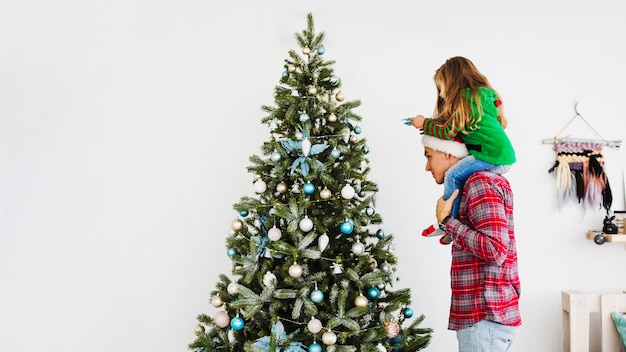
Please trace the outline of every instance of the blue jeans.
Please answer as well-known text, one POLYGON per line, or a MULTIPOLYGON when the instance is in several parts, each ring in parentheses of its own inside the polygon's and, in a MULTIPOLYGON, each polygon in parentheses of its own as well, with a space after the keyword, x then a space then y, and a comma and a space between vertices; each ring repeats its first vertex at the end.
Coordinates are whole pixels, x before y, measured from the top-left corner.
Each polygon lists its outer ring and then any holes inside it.
MULTIPOLYGON (((472 155, 468 155, 457 162, 446 171, 444 179, 444 199, 448 199, 456 188, 461 191, 463 185, 469 176, 475 172, 484 170, 494 172, 500 174, 504 173, 510 169, 511 165, 498 165, 489 163, 478 159, 472 155)), ((460 202, 460 192, 453 204, 451 215, 456 218, 458 215, 458 210, 460 202)))
POLYGON ((457 338, 459 346, 459 352, 504 352, 508 351, 512 344, 516 335, 517 327, 504 325, 488 320, 483 320, 467 328, 463 329, 457 331, 457 338))

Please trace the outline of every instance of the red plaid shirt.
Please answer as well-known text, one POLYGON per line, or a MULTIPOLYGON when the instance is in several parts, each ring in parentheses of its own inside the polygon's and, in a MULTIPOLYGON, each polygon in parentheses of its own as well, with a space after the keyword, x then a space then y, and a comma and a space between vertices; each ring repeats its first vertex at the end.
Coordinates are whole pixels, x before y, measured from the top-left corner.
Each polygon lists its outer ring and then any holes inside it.
POLYGON ((518 276, 517 257, 513 217, 513 195, 508 180, 500 175, 489 172, 476 172, 466 182, 462 191, 458 220, 453 218, 446 222, 446 230, 453 238, 452 248, 451 283, 452 294, 448 329, 455 330, 466 328, 482 320, 489 320, 511 326, 517 326, 521 324, 518 302, 520 294, 520 281, 518 276))

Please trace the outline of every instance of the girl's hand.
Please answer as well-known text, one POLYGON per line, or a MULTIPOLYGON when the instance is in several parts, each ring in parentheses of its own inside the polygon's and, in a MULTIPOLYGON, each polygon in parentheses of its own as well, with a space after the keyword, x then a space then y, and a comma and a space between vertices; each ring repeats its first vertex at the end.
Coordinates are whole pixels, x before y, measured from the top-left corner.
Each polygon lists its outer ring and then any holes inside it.
POLYGON ((411 118, 411 122, 414 127, 418 129, 422 129, 426 118, 422 115, 418 115, 416 116, 411 118))

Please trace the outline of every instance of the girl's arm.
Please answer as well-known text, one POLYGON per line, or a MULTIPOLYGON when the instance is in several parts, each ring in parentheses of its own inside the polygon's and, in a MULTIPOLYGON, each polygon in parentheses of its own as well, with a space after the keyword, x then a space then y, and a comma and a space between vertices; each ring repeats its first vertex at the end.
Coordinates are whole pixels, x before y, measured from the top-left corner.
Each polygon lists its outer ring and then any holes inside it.
POLYGON ((460 129, 457 124, 454 123, 453 120, 445 120, 443 123, 439 120, 435 120, 431 118, 425 118, 423 122, 423 128, 422 126, 423 133, 429 135, 442 139, 452 140, 460 133, 460 129))

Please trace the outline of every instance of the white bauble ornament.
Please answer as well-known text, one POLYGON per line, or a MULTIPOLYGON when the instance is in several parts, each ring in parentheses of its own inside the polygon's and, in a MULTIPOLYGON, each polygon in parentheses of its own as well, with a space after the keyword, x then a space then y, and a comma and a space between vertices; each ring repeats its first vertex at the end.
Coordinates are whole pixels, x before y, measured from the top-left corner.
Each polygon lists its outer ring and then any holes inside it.
POLYGON ((363 295, 360 295, 356 297, 354 301, 355 306, 360 307, 365 307, 367 306, 369 302, 368 298, 363 295))
POLYGON ((273 152, 270 157, 271 160, 276 163, 276 162, 280 161, 281 157, 280 153, 276 152, 273 152))
POLYGON ((288 72, 292 73, 296 71, 296 66, 292 64, 289 64, 287 67, 288 72))
POLYGON ((317 94, 317 88, 313 86, 310 86, 308 89, 308 94, 313 96, 317 94))
POLYGON ((380 269, 387 273, 391 271, 392 269, 392 265, 390 263, 386 262, 385 262, 380 265, 380 269))
POLYGON ((282 234, 281 230, 275 226, 268 231, 268 235, 269 239, 273 241, 277 241, 281 238, 282 234))
POLYGON ((342 188, 341 193, 342 197, 345 199, 352 199, 356 193, 354 188, 349 184, 347 184, 342 188))
POLYGON ((261 193, 265 192, 267 188, 267 184, 261 179, 260 179, 253 183, 253 185, 254 191, 257 193, 261 193))
POLYGON ((329 243, 329 236, 325 233, 318 237, 318 245, 320 249, 321 252, 323 252, 327 247, 329 243))
POLYGON ((276 276, 272 273, 268 271, 264 274, 263 281, 264 285, 268 286, 273 285, 277 282, 277 280, 276 276))
POLYGON ((222 306, 223 306, 224 303, 219 295, 216 295, 211 298, 211 303, 213 307, 218 308, 222 306))
POLYGON ((376 346, 378 351, 381 352, 387 352, 387 349, 380 343, 376 346))
POLYGON ((302 53, 305 55, 309 55, 310 53, 310 49, 311 48, 306 47, 302 48, 302 53))
POLYGON ((331 331, 328 331, 323 334, 322 339, 323 343, 327 345, 332 345, 336 343, 337 339, 337 338, 336 334, 331 331))
POLYGON ((329 122, 336 122, 337 120, 337 116, 333 113, 332 113, 327 117, 329 118, 327 118, 329 122))
POLYGON ((239 219, 234 219, 231 223, 231 228, 235 231, 240 231, 243 227, 243 222, 239 219))
POLYGON ((316 318, 312 317, 310 321, 308 322, 307 326, 310 332, 316 334, 314 333, 318 333, 322 328, 322 324, 320 320, 316 318))
POLYGON ((304 139, 301 143, 303 155, 306 156, 308 156, 310 152, 312 144, 310 140, 308 139, 304 139))
POLYGON ((313 224, 312 220, 307 217, 309 216, 305 216, 299 223, 299 227, 302 231, 307 232, 311 231, 313 228, 313 224))
POLYGON ((365 251, 365 247, 362 243, 357 241, 357 242, 353 244, 351 249, 354 254, 358 256, 358 255, 362 255, 365 251))
POLYGON ((226 312, 224 311, 220 311, 215 314, 215 315, 213 319, 214 323, 218 326, 222 328, 223 328, 227 327, 230 323, 230 318, 226 312))
POLYGON ((285 182, 281 182, 276 186, 276 190, 280 193, 284 193, 286 192, 288 187, 287 186, 285 182))
POLYGON ((238 293, 238 287, 239 285, 235 282, 231 282, 227 287, 227 292, 232 295, 234 295, 238 293))
POLYGON ((303 272, 303 268, 299 264, 295 263, 291 265, 288 270, 289 274, 292 278, 299 278, 302 276, 303 272))

